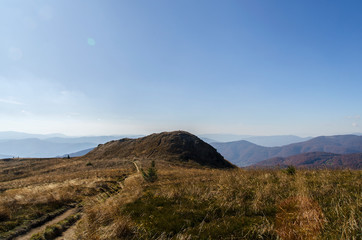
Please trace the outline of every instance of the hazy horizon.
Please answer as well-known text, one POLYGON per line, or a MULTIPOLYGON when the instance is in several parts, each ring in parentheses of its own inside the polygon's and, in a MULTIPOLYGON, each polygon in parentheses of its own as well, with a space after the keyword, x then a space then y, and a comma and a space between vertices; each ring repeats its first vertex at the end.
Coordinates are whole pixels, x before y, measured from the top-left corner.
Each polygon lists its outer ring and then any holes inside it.
POLYGON ((263 136, 280 135, 312 136, 348 134, 362 132, 361 122, 362 56, 362 1, 317 1, 226 1, 146 1, 142 0, 128 1, 86 1, 4 0, 0 9, 0 111, 0 131, 14 131, 38 134, 59 133, 71 136, 90 136, 132 134, 147 134, 164 131, 183 130, 200 135, 209 133, 263 136))
MULTIPOLYGON (((114 136, 146 136, 150 134, 156 133, 167 132, 171 131, 158 131, 147 133, 121 133, 94 135, 76 135, 66 134, 58 132, 48 132, 44 133, 34 132, 26 132, 14 131, 11 130, 7 131, 0 131, 0 133, 19 134, 23 134, 36 135, 56 137, 63 137, 61 136, 73 138, 82 137, 91 137, 114 136)), ((206 138, 210 137, 212 139, 211 135, 219 135, 219 137, 226 136, 232 137, 231 136, 244 138, 263 137, 278 137, 285 136, 283 137, 292 136, 303 138, 312 138, 321 136, 325 136, 348 135, 362 135, 362 133, 358 132, 344 133, 340 134, 322 135, 304 135, 306 136, 301 135, 287 134, 264 135, 252 135, 246 134, 224 133, 217 133, 209 132, 201 133, 189 132, 192 134, 206 138)), ((174 129, 173 131, 188 131, 183 129, 174 129)))

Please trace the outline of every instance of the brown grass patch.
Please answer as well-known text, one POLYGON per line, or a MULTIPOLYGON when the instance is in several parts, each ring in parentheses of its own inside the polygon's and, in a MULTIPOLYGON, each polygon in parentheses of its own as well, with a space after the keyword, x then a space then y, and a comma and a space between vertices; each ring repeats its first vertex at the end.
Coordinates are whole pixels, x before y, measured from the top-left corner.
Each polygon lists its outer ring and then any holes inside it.
POLYGON ((323 227, 324 223, 324 219, 322 211, 318 204, 314 201, 306 197, 298 196, 289 198, 280 203, 278 207, 278 212, 276 215, 276 220, 275 222, 277 234, 283 239, 289 240, 310 239, 317 239, 320 232, 323 227))

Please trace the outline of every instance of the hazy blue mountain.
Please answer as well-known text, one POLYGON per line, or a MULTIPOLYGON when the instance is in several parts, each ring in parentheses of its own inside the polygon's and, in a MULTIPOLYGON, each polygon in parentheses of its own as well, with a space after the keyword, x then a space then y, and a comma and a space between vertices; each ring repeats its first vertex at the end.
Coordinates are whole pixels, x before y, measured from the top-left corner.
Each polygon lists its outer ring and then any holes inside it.
POLYGON ((63 143, 76 143, 87 142, 100 143, 104 143, 108 141, 119 139, 127 137, 130 138, 134 138, 143 137, 143 135, 122 135, 100 136, 87 136, 73 137, 58 133, 48 134, 33 134, 20 132, 10 131, 3 131, 5 132, 0 132, 0 141, 3 140, 25 139, 34 138, 41 139, 45 139, 52 142, 63 143))
POLYGON ((248 166, 256 163, 265 159, 271 158, 270 155, 271 148, 260 146, 252 143, 245 140, 240 141, 220 143, 211 143, 212 146, 228 160, 232 163, 238 166, 248 166))
POLYGON ((199 138, 201 139, 205 142, 210 144, 210 143, 214 142, 218 142, 216 140, 208 138, 202 137, 199 138))
POLYGON ((227 134, 202 134, 198 136, 202 139, 209 139, 216 140, 213 142, 228 142, 241 140, 245 139, 249 137, 253 137, 250 135, 245 135, 227 134))
POLYGON ((0 132, 0 139, 4 140, 4 139, 8 140, 13 139, 21 139, 34 138, 43 139, 55 137, 66 137, 66 135, 57 133, 53 134, 33 134, 20 132, 10 131, 3 131, 5 132, 0 132))
POLYGON ((223 143, 211 143, 211 145, 217 149, 227 160, 239 166, 248 166, 273 157, 286 157, 308 152, 327 152, 339 154, 343 154, 358 153, 362 152, 362 136, 350 135, 340 135, 338 136, 323 136, 314 138, 304 142, 296 143, 278 147, 265 147, 254 144, 244 140, 240 141, 223 143))
POLYGON ((138 138, 143 136, 141 135, 117 135, 113 136, 95 136, 75 137, 68 137, 66 138, 62 137, 58 137, 48 138, 45 140, 51 142, 56 143, 85 143, 83 142, 98 144, 96 145, 105 143, 109 141, 116 140, 124 138, 138 138))
POLYGON ((306 141, 312 139, 312 137, 307 137, 303 138, 298 136, 292 135, 276 135, 274 136, 255 136, 249 137, 242 139, 253 143, 261 146, 270 147, 280 146, 306 141))
POLYGON ((17 157, 51 157, 63 155, 64 153, 75 152, 97 146, 97 144, 91 143, 56 143, 38 139, 34 138, 28 139, 12 140, 2 141, 0 144, 0 152, 5 155, 9 155, 17 157))
POLYGON ((137 138, 142 135, 126 135, 104 136, 71 137, 61 134, 32 134, 17 132, 0 132, 0 152, 6 158, 14 156, 17 157, 50 157, 61 156, 70 153, 75 153, 79 151, 83 151, 85 149, 93 148, 100 144, 113 140, 117 140, 125 137, 132 138, 137 138))
POLYGON ((258 136, 244 135, 222 134, 202 134, 204 135, 200 135, 201 139, 206 139, 206 142, 210 143, 213 142, 229 142, 245 140, 258 145, 268 147, 282 146, 284 145, 305 141, 311 139, 311 137, 303 138, 298 136, 292 135, 286 135, 264 136, 258 136))
POLYGON ((0 159, 9 158, 13 158, 13 156, 8 155, 0 154, 0 159))

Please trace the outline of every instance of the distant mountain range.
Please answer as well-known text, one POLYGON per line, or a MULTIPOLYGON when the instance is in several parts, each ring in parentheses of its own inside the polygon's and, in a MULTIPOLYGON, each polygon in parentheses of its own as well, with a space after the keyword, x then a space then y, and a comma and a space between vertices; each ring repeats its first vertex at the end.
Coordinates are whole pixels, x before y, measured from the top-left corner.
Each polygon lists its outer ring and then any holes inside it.
POLYGON ((304 153, 288 157, 277 157, 262 161, 252 166, 259 167, 274 167, 276 166, 281 167, 285 167, 290 165, 298 167, 313 168, 337 168, 344 167, 342 168, 361 169, 362 167, 362 153, 346 154, 338 154, 322 152, 312 152, 308 153, 304 153))
POLYGON ((265 147, 254 144, 244 140, 240 141, 223 143, 211 143, 211 145, 217 149, 224 157, 234 164, 241 166, 249 166, 257 163, 261 161, 275 157, 286 157, 308 152, 327 152, 339 154, 359 153, 362 152, 362 136, 350 135, 340 135, 338 136, 323 136, 314 138, 304 142, 296 143, 278 147, 265 147))
MULTIPOLYGON (((101 136, 70 137, 63 134, 56 133, 54 134, 34 134, 10 131, 5 132, 0 132, 0 158, 17 157, 51 157, 67 155, 78 156, 84 153, 83 150, 93 148, 100 144, 113 140, 115 140, 127 137, 134 138, 143 137, 143 135, 123 135, 101 136)), ((300 141, 304 139, 296 136, 268 136, 264 137, 260 136, 221 134, 207 134, 199 136, 201 139, 208 143, 220 141, 247 139, 257 144, 268 146, 277 146, 286 143, 300 141)))
POLYGON ((201 139, 202 139, 206 142, 210 143, 215 142, 226 142, 246 140, 246 141, 262 146, 266 147, 270 147, 281 146, 294 143, 306 141, 312 138, 313 137, 307 137, 303 138, 298 136, 292 135, 286 135, 264 136, 259 136, 241 135, 219 134, 203 134, 205 135, 200 135, 201 139))
POLYGON ((92 149, 98 145, 109 141, 128 137, 133 138, 141 136, 139 135, 129 135, 107 136, 98 136, 76 137, 71 137, 60 134, 48 134, 44 135, 38 134, 32 134, 17 132, 0 132, 0 158, 19 157, 53 157, 66 155, 70 154, 80 156, 86 154, 85 149, 92 149))
POLYGON ((254 137, 251 135, 245 135, 227 134, 200 134, 202 135, 197 135, 202 139, 209 139, 213 142, 226 142, 237 141, 242 140, 249 137, 254 137))
POLYGON ((0 154, 0 159, 8 158, 12 158, 15 156, 6 155, 0 154))
POLYGON ((6 141, 0 141, 0 152, 5 155, 9 155, 17 157, 54 157, 60 155, 62 155, 67 152, 74 152, 88 148, 95 147, 96 144, 92 143, 55 143, 44 140, 33 138, 35 139, 8 140, 6 141))
POLYGON ((261 146, 267 147, 271 147, 282 146, 295 143, 302 142, 312 139, 312 137, 306 137, 304 138, 292 135, 279 135, 275 136, 255 136, 242 139, 261 146))
POLYGON ((33 134, 20 132, 10 131, 3 131, 5 132, 0 132, 0 139, 12 140, 13 139, 21 139, 34 138, 43 139, 55 137, 67 137, 66 135, 58 133, 52 134, 33 134))
MULTIPOLYGON (((350 135, 345 135, 311 138, 303 138, 291 135, 269 136, 227 135, 229 134, 210 134, 198 136, 203 140, 211 145, 228 160, 235 165, 243 167, 252 165, 265 160, 276 157, 280 157, 285 158, 291 156, 309 152, 327 152, 335 154, 341 154, 362 153, 362 136, 350 135), (213 141, 244 137, 250 141, 244 140, 230 142, 215 142, 213 141), (291 144, 279 145, 290 142, 294 142, 291 144), (256 144, 257 143, 262 144, 263 146, 256 144)), ((69 153, 70 157, 83 156, 89 152, 98 145, 114 140, 118 140, 126 137, 133 138, 142 137, 139 135, 97 136, 77 137, 70 137, 60 134, 54 134, 42 135, 12 132, 0 132, 0 158, 23 157, 55 157, 57 156, 66 157, 69 153), (25 139, 20 138, 25 137, 25 139)))

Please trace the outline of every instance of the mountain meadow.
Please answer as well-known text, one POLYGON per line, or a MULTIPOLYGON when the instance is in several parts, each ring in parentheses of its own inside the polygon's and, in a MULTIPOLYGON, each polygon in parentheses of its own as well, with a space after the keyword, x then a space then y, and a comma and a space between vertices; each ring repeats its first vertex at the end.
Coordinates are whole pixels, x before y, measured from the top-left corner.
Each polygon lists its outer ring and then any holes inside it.
POLYGON ((15 159, 0 159, 0 239, 135 239, 361 239, 361 206, 362 174, 361 170, 343 169, 305 169, 292 167, 267 169, 259 168, 240 169, 229 162, 211 146, 190 133, 179 131, 160 133, 137 139, 121 139, 102 144, 82 157, 15 159))

